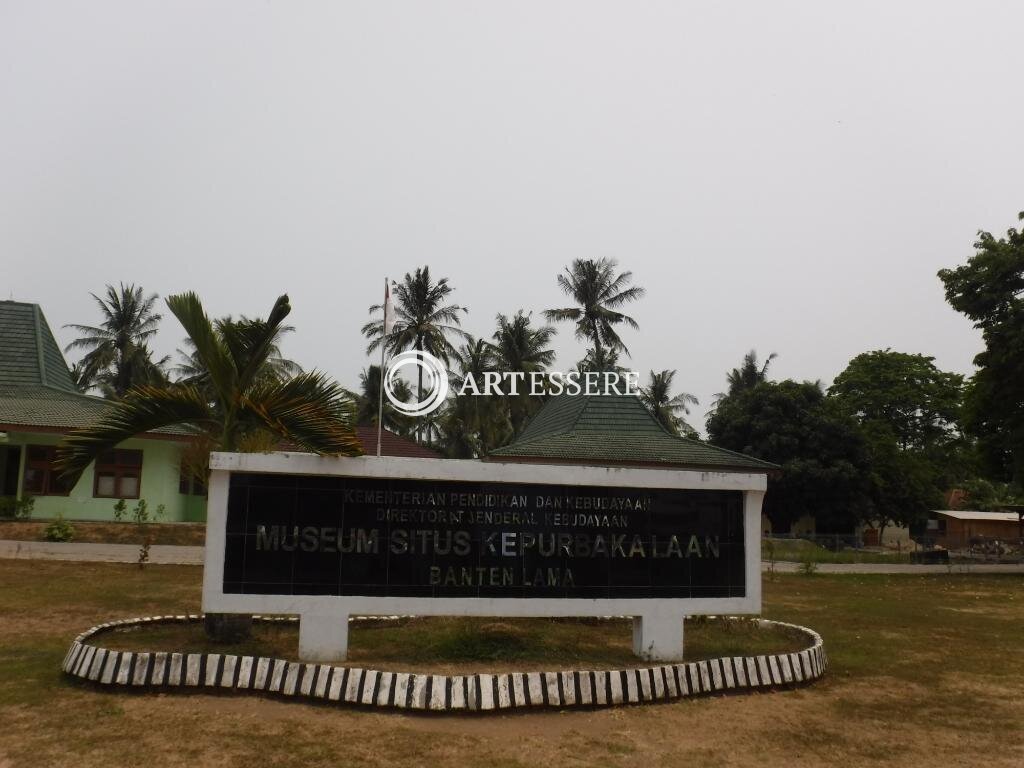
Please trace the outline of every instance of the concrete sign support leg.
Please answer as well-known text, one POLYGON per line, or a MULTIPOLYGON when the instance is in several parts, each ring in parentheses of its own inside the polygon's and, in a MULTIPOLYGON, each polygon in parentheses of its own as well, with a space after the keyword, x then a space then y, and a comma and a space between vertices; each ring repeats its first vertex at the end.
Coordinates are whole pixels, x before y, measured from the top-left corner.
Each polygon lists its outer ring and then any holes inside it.
POLYGON ((347 657, 349 618, 348 614, 335 613, 330 615, 304 614, 300 616, 299 627, 299 659, 305 661, 313 661, 332 662, 345 661, 347 657))
POLYGON ((678 615, 644 615, 633 617, 633 650, 636 655, 648 661, 681 661, 683 657, 683 617, 678 615))

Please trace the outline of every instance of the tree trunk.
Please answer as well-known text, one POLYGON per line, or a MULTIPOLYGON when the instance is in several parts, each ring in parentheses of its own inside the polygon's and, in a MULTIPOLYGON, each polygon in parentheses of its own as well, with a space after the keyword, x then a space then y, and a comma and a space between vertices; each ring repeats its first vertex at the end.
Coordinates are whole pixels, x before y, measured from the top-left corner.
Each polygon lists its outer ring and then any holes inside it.
POLYGON ((225 643, 233 643, 246 640, 251 637, 252 621, 252 615, 241 614, 207 613, 204 618, 204 627, 207 637, 214 642, 225 643))

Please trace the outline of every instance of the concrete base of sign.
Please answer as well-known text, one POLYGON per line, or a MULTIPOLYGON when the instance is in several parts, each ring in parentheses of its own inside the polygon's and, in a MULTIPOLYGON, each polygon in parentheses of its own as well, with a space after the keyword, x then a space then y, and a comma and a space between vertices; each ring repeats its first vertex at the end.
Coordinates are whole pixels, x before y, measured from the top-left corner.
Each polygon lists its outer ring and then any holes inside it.
MULTIPOLYGON (((347 660, 349 616, 345 614, 332 614, 328 615, 304 614, 299 619, 299 659, 303 661, 337 662, 347 660)), ((684 648, 684 625, 682 616, 645 615, 633 617, 633 651, 639 658, 649 661, 682 661, 684 648)))
POLYGON ((326 662, 345 661, 347 657, 349 618, 348 614, 332 614, 328 615, 302 614, 299 623, 299 659, 305 661, 315 660, 326 662))
POLYGON ((650 661, 681 661, 683 657, 683 616, 646 615, 633 617, 633 652, 640 658, 650 661))

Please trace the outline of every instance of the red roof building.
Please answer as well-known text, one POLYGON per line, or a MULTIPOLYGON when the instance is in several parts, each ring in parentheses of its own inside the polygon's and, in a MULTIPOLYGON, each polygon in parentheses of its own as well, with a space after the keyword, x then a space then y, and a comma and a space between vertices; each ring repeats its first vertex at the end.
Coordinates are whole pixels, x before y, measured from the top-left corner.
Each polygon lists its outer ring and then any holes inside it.
MULTIPOLYGON (((381 455, 388 456, 443 459, 444 457, 438 452, 420 445, 409 439, 384 429, 381 434, 381 455)), ((377 451, 377 428, 371 425, 355 427, 357 436, 366 455, 375 456, 377 451)))

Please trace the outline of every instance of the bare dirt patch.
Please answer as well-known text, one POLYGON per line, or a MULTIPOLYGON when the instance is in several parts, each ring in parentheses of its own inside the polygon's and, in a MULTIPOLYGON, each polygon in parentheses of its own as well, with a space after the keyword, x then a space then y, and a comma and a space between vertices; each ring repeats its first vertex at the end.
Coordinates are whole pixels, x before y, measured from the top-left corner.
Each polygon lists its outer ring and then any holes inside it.
MULTIPOLYGON (((138 526, 129 522, 107 522, 77 521, 71 520, 75 535, 73 541, 84 543, 114 543, 135 544, 142 543, 138 526)), ((205 541, 205 523, 149 523, 148 533, 152 544, 167 545, 202 546, 205 541)), ((44 530, 50 521, 44 520, 32 520, 28 521, 0 521, 0 539, 18 541, 44 541, 44 530)))

